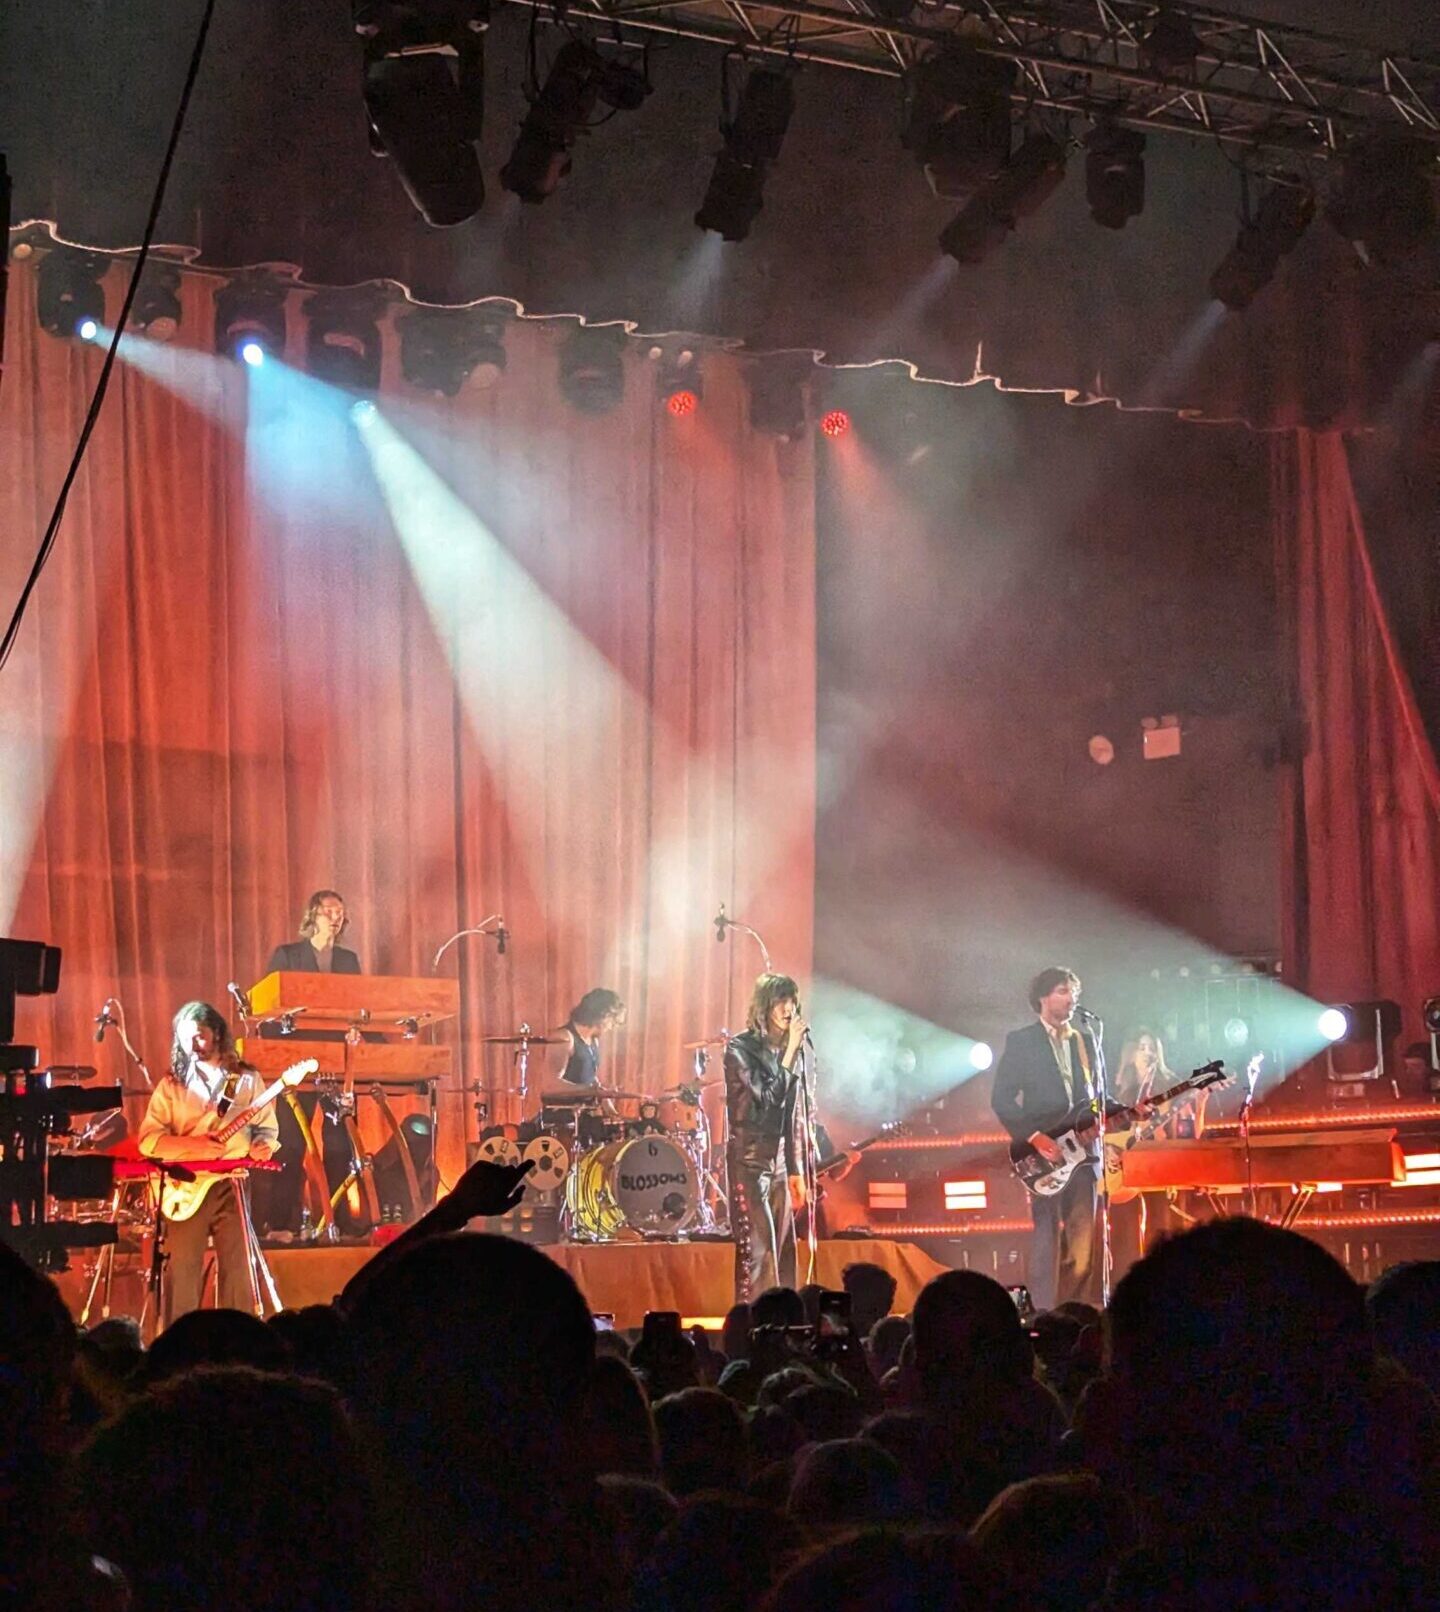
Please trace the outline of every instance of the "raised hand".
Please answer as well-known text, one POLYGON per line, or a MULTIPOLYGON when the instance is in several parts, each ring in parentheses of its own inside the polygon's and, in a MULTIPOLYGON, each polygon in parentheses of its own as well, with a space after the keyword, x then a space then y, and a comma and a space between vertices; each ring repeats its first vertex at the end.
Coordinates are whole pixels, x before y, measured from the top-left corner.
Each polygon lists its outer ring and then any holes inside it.
POLYGON ((478 1159, 464 1173, 457 1182, 448 1200, 452 1208, 466 1219, 498 1216, 515 1207, 523 1197, 526 1177, 534 1167, 534 1160, 526 1161, 514 1166, 501 1165, 478 1159))

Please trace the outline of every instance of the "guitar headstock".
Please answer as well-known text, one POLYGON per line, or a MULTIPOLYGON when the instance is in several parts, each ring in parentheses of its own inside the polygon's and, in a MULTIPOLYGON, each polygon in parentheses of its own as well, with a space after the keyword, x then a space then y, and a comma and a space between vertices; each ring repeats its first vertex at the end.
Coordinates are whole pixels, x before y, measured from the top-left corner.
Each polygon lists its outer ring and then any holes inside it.
POLYGON ((318 1060, 314 1058, 307 1058, 292 1065, 283 1072, 280 1078, 286 1089, 297 1087, 307 1076, 315 1074, 319 1068, 318 1060))

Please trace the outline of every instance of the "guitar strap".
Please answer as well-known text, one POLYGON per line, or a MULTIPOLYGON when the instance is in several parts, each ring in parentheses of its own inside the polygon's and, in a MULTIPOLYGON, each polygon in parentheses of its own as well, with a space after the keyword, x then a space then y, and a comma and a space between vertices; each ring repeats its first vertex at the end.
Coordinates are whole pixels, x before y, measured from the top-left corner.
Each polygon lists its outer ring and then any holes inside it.
POLYGON ((224 1120, 229 1110, 233 1105, 238 1081, 241 1071, 233 1068, 228 1074, 221 1088, 216 1106, 218 1118, 224 1120))

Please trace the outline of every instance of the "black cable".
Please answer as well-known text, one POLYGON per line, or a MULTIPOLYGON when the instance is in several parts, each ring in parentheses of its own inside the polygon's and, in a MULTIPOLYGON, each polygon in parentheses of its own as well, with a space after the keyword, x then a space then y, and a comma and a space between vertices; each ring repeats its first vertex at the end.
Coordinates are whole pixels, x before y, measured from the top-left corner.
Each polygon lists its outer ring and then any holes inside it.
POLYGON ((217 0, 207 0, 164 157, 161 166, 133 272, 95 389, 68 469, 34 561, 0 645, 0 672, 7 666, 27 607, 54 546, 69 496, 103 405, 121 340, 152 245, 171 169, 198 74, 217 0))

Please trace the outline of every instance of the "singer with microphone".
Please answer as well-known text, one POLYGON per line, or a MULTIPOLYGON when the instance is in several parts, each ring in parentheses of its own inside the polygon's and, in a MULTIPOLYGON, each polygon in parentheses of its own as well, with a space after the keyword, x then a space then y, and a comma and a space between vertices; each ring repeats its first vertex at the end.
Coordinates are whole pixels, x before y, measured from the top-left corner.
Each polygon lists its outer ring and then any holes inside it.
POLYGON ((804 1191, 797 1135, 797 1101, 808 1034, 796 981, 786 975, 765 972, 756 979, 747 1016, 747 1030, 726 1043, 724 1066, 729 1137, 727 1151, 730 1214, 735 1244, 736 1302, 749 1303, 770 1286, 798 1287, 795 1213, 803 1204, 804 1191))
MULTIPOLYGON (((1062 1151, 1050 1135, 1096 1099, 1097 1048, 1091 1028, 1077 1028, 1071 1020, 1092 1017, 1078 1005, 1082 982, 1070 968, 1049 967, 1037 974, 1029 986, 1029 1000, 1037 1021, 1009 1033, 994 1078, 991 1107, 1014 1140, 1025 1143, 1052 1164, 1061 1161, 1062 1151)), ((1027 1282, 1037 1311, 1045 1311, 1069 1301, 1101 1303, 1101 1262, 1097 1224, 1099 1165, 1097 1116, 1093 1106, 1075 1125, 1078 1138, 1092 1153, 1057 1194, 1030 1198, 1034 1228, 1027 1282)), ((1106 1112, 1119 1112, 1116 1104, 1109 1104, 1106 1112)))

